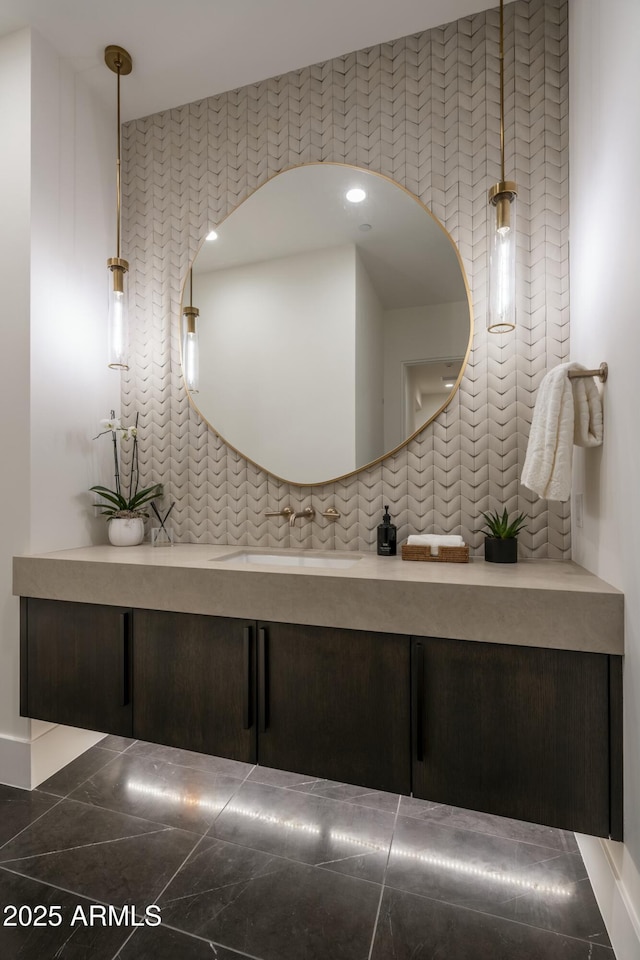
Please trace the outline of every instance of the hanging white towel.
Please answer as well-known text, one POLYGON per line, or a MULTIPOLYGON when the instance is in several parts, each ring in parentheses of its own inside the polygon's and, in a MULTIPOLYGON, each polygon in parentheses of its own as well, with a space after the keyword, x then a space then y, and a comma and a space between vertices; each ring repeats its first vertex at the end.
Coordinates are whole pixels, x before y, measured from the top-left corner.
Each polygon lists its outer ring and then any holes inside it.
MULTIPOLYGON (((574 408, 574 444, 583 447, 593 447, 601 445, 603 441, 603 416, 601 395, 592 377, 571 380, 574 408)), ((579 364, 570 364, 570 369, 586 369, 579 364)))
POLYGON ((538 391, 525 462, 521 479, 522 484, 543 498, 549 500, 566 501, 570 498, 573 448, 574 443, 581 446, 596 446, 602 444, 603 424, 601 397, 592 377, 569 380, 568 370, 585 370, 582 365, 575 363, 564 363, 554 368, 545 376, 538 391))

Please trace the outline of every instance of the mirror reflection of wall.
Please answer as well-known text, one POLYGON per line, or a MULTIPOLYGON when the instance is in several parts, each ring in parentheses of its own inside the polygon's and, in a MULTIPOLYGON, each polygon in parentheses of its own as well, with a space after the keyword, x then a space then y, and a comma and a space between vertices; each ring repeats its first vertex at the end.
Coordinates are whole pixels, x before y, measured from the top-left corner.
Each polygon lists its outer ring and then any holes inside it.
POLYGON ((443 406, 452 391, 443 387, 442 372, 437 390, 416 378, 418 366, 442 362, 456 363, 456 380, 470 343, 470 307, 459 259, 450 238, 415 198, 386 178, 340 164, 314 164, 289 170, 266 183, 217 227, 217 240, 204 244, 193 265, 194 300, 200 309, 200 393, 191 398, 204 417, 229 444, 273 474, 295 483, 318 483, 350 473, 399 446, 443 406), (355 205, 346 199, 347 190, 355 185, 366 191, 366 198, 355 205), (415 398, 420 394, 418 409, 405 398, 409 382, 415 398))
POLYGON ((453 358, 446 361, 433 361, 402 363, 404 411, 403 421, 405 436, 419 429, 425 421, 436 415, 445 404, 454 387, 463 363, 463 358, 453 358))

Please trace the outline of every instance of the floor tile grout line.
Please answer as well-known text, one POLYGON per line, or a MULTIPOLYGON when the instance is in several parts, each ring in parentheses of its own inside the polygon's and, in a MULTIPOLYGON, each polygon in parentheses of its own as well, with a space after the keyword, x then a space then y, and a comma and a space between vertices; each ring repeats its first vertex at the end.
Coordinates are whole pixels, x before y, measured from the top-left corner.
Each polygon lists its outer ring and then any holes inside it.
POLYGON ((372 956, 376 937, 377 929, 381 912, 382 904, 385 888, 385 883, 395 832, 397 822, 401 803, 401 797, 399 795, 394 824, 390 841, 388 853, 383 874, 379 899, 375 918, 373 928, 368 956, 368 960, 372 960, 372 956))
MULTIPOLYGON (((238 761, 225 757, 221 757, 211 754, 197 754, 200 756, 210 759, 217 759, 232 763, 239 763, 245 766, 250 766, 252 769, 241 777, 233 774, 207 770, 201 767, 197 767, 182 763, 153 756, 153 753, 146 753, 142 751, 139 753, 128 754, 141 760, 147 760, 159 763, 163 763, 202 773, 207 773, 213 775, 228 776, 234 779, 238 779, 244 782, 258 765, 245 761, 238 761)), ((119 755, 122 756, 127 753, 137 744, 146 743, 146 741, 137 741, 119 755)), ((168 747, 166 749, 181 749, 168 747)))
POLYGON ((213 836, 206 834, 200 839, 226 844, 256 853, 292 864, 315 870, 321 870, 327 874, 341 876, 363 883, 380 886, 380 882, 362 877, 355 876, 351 874, 344 874, 339 871, 331 870, 325 866, 301 860, 297 860, 279 853, 268 852, 262 849, 247 845, 234 840, 213 836))
POLYGON ((64 798, 60 797, 55 797, 56 802, 50 805, 43 813, 20 830, 13 836, 7 840, 4 844, 0 845, 0 856, 2 851, 8 844, 13 842, 27 830, 37 823, 45 816, 63 802, 64 798))
MULTIPOLYGON (((491 838, 540 847, 562 854, 570 855, 579 854, 579 849, 572 850, 568 850, 557 847, 551 846, 547 843, 530 840, 524 840, 502 834, 492 833, 477 829, 444 823, 429 817, 413 817, 407 814, 399 813, 403 819, 420 823, 426 823, 449 830, 457 830, 491 838)), ((551 827, 550 829, 563 829, 551 827)))
POLYGON ((327 797, 322 795, 304 791, 299 791, 289 787, 265 783, 255 780, 249 780, 249 774, 243 783, 243 786, 247 783, 289 793, 296 793, 303 797, 313 798, 319 800, 342 804, 351 807, 362 807, 367 810, 371 810, 377 813, 385 815, 389 817, 394 817, 394 823, 397 812, 386 810, 360 803, 356 803, 351 801, 333 797, 327 797))
MULTIPOLYGON (((123 754, 105 750, 106 753, 111 753, 115 754, 100 767, 83 780, 70 789, 68 793, 60 797, 61 801, 69 798, 72 792, 78 789, 94 777, 98 773, 102 771, 111 764, 119 757, 123 754)), ((47 781, 44 781, 44 783, 35 788, 34 792, 38 791, 40 786, 44 786, 47 781)), ((51 779, 57 775, 57 773, 52 775, 51 779)), ((47 793, 47 791, 43 789, 42 793, 47 793)), ((64 766, 61 770, 65 770, 64 766)), ((56 794, 49 794, 54 796, 56 794)), ((98 748, 98 745, 94 746, 98 748)), ((72 764, 75 761, 71 761, 72 764)), ((75 759, 81 758, 79 757, 75 759)))
MULTIPOLYGON (((0 871, 7 873, 13 876, 18 876, 31 882, 69 895, 73 897, 88 901, 91 904, 97 904, 108 907, 113 905, 98 898, 94 898, 40 879, 32 877, 32 876, 10 868, 0 865, 0 871)), ((115 960, 123 947, 130 941, 136 930, 135 928, 126 939, 111 959, 115 960)), ((65 943, 69 943, 70 938, 65 943)), ((76 929, 80 930, 81 926, 76 929)))
MULTIPOLYGON (((52 883, 0 864, 0 874, 4 872, 12 876, 19 877, 37 885, 43 886, 80 899, 88 902, 108 907, 115 906, 107 901, 52 883)), ((185 936, 208 943, 213 942, 215 945, 238 954, 239 960, 262 960, 259 957, 242 953, 224 944, 194 935, 178 928, 162 923, 161 925, 185 936)), ((181 865, 155 899, 156 903, 188 859, 196 849, 200 841, 205 838, 200 837, 181 865)), ((134 928, 118 949, 111 960, 116 960, 120 953, 140 928, 134 928)), ((134 913, 137 918, 141 916, 134 908, 134 913)))
MULTIPOLYGON (((12 868, 4 866, 0 866, 0 872, 4 872, 21 878, 38 885, 50 888, 62 893, 85 900, 91 903, 102 905, 107 907, 112 906, 118 908, 116 905, 105 900, 85 894, 69 888, 63 887, 46 880, 41 879, 12 868)), ((132 906, 127 903, 122 906, 132 906)))
MULTIPOLYGON (((545 933, 554 936, 558 936, 593 946, 597 946, 612 950, 609 944, 587 939, 557 930, 544 927, 521 920, 514 919, 493 913, 449 901, 427 896, 395 886, 389 883, 384 883, 388 888, 396 892, 423 900, 441 904, 456 909, 464 910, 470 913, 486 917, 492 920, 497 920, 545 933)), ((603 927, 607 936, 607 932, 603 920, 603 927)))
POLYGON ((163 923, 162 926, 168 929, 197 941, 210 944, 235 954, 242 960, 263 960, 255 954, 247 954, 225 944, 210 938, 202 937, 196 934, 190 933, 172 925, 163 923))
POLYGON ((81 844, 56 850, 48 850, 43 852, 20 857, 12 857, 6 860, 0 860, 0 866, 9 863, 21 862, 47 856, 54 856, 58 854, 72 852, 78 850, 110 844, 122 842, 133 839, 138 839, 153 836, 166 832, 172 828, 162 824, 154 824, 161 828, 157 830, 147 831, 141 834, 128 835, 105 840, 93 841, 89 843, 81 844))
MULTIPOLYGON (((171 876, 165 886, 154 896, 154 905, 159 905, 159 902, 170 885, 195 852, 199 845, 200 845, 205 837, 201 835, 186 855, 183 860, 171 876)), ((137 930, 134 930, 121 946, 112 959, 117 960, 125 946, 126 946, 135 934, 137 930)))
MULTIPOLYGON (((95 803, 89 803, 83 800, 67 795, 69 796, 57 798, 57 802, 40 816, 44 816, 60 804, 64 802, 78 804, 90 810, 96 810, 118 816, 141 821, 147 823, 164 830, 173 829, 200 836, 202 835, 184 827, 176 827, 171 824, 167 824, 157 820, 152 820, 134 813, 125 812, 108 807, 95 803)), ((29 824, 12 839, 16 839, 25 830, 34 824, 29 824)), ((4 848, 5 844, 0 849, 0 855, 4 848)), ((154 833, 161 832, 159 830, 149 832, 154 833)), ((115 839, 128 839, 126 837, 115 839)), ((37 820, 32 821, 35 824, 37 820)))
MULTIPOLYGON (((95 802, 88 802, 71 795, 59 799, 79 804, 90 809, 98 810, 108 813, 140 820, 167 829, 179 830, 186 833, 190 833, 199 837, 205 835, 187 827, 179 827, 171 824, 141 816, 138 814, 127 812, 95 802)), ((220 814, 226 807, 230 801, 236 794, 240 787, 237 787, 229 800, 225 802, 224 806, 220 812, 216 814, 210 825, 207 827, 207 831, 211 828, 220 814)), ((241 787, 244 781, 239 781, 241 787)))
POLYGON ((238 786, 217 814, 204 835, 208 836, 210 831, 231 802, 236 797, 238 793, 247 782, 249 777, 255 768, 255 764, 250 772, 249 770, 244 779, 240 781, 238 786))

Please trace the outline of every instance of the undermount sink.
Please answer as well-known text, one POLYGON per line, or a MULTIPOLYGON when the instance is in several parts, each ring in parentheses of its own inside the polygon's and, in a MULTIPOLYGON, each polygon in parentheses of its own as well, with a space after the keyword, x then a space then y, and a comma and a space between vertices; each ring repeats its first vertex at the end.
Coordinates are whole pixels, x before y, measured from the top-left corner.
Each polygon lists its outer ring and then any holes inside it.
POLYGON ((255 551, 245 550, 220 558, 212 558, 216 561, 251 565, 313 568, 347 569, 353 566, 361 559, 361 555, 334 557, 310 552, 262 553, 255 551))

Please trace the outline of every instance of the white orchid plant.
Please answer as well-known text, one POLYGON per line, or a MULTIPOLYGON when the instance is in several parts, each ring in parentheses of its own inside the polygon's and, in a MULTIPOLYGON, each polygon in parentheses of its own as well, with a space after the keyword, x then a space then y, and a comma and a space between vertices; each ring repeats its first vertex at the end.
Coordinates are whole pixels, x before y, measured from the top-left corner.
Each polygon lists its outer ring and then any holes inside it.
POLYGON ((97 504, 102 514, 109 520, 116 518, 147 517, 148 513, 143 508, 161 495, 163 491, 162 484, 155 484, 140 491, 139 486, 138 425, 138 415, 136 415, 135 426, 124 427, 120 419, 115 417, 115 411, 111 410, 111 417, 100 421, 101 430, 94 439, 104 435, 111 435, 113 445, 114 467, 114 490, 98 484, 89 489, 105 501, 97 504), (129 482, 122 480, 121 462, 125 464, 120 451, 120 443, 132 440, 131 452, 128 461, 129 482))

